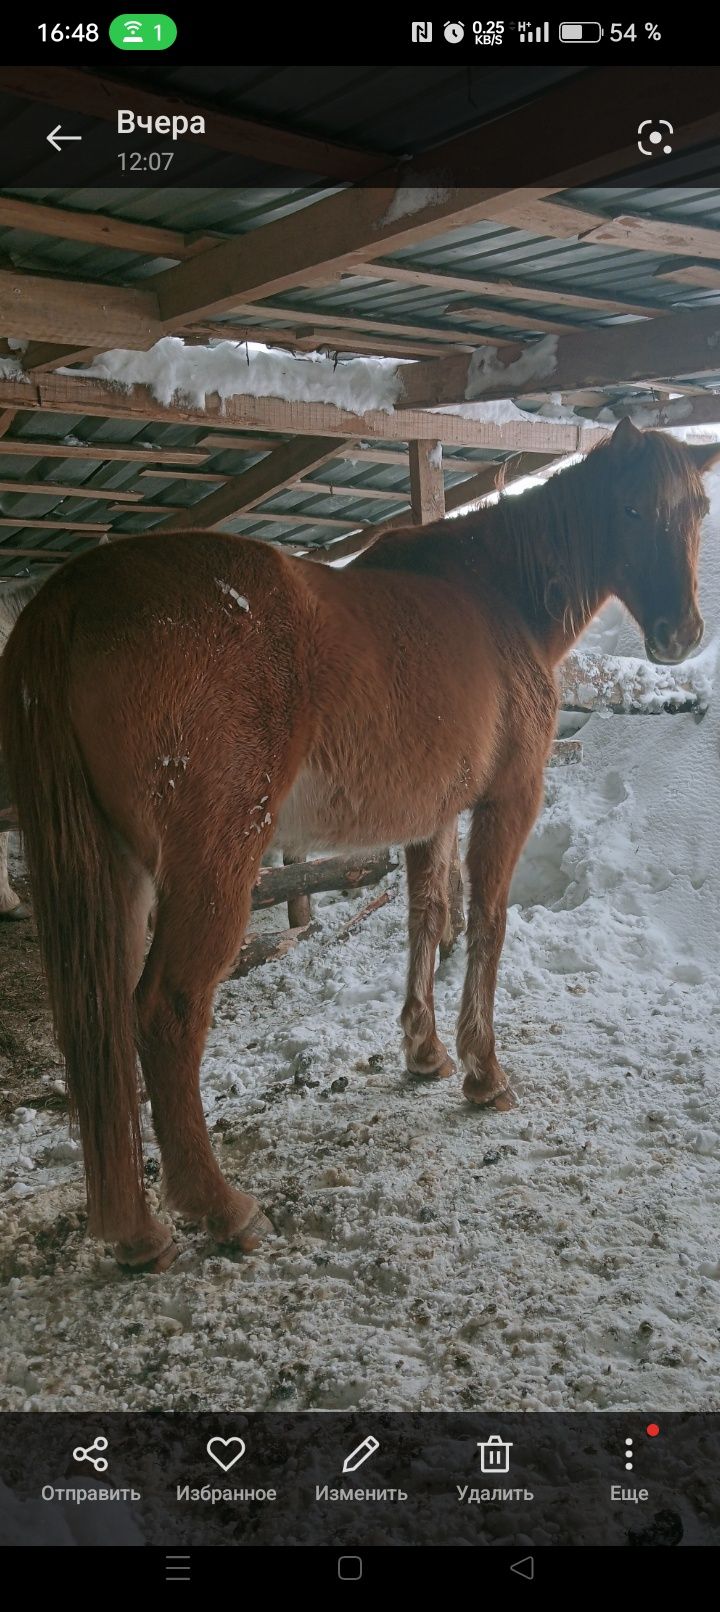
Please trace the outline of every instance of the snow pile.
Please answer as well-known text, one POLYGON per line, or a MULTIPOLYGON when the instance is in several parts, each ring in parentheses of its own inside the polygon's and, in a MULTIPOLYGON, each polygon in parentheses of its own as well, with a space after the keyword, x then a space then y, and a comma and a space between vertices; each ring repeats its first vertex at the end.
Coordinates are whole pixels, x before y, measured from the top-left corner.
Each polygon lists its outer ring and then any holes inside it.
POLYGON ((469 366, 465 395, 467 401, 471 402, 498 384, 512 388, 531 380, 545 380, 554 373, 557 367, 558 336, 550 334, 527 346, 517 358, 508 365, 498 363, 498 355, 501 349, 492 345, 483 346, 473 352, 469 366))
POLYGON ((160 403, 166 406, 183 399, 196 408, 205 408, 207 397, 215 393, 223 400, 238 396, 273 397, 293 402, 330 403, 359 415, 375 410, 391 413, 400 390, 398 359, 358 358, 337 361, 315 353, 300 357, 253 342, 222 341, 208 346, 186 346, 180 337, 166 336, 147 352, 120 349, 105 352, 84 368, 60 369, 58 373, 111 381, 128 388, 137 385, 147 386, 160 403))
POLYGON ((452 192, 438 180, 434 185, 414 185, 398 186, 392 200, 381 220, 381 227, 434 206, 438 206, 447 200, 452 192))

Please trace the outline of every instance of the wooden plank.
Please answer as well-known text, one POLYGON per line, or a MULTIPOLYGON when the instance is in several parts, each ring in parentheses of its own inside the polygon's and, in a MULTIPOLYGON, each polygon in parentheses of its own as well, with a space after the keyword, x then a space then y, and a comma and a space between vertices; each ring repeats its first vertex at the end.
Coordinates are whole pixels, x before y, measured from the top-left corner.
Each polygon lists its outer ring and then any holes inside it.
POLYGON ((689 220, 672 221, 633 215, 619 215, 611 219, 603 220, 582 237, 588 243, 662 254, 674 254, 720 261, 720 230, 697 226, 689 220))
POLYGON ((663 282, 674 282, 688 287, 695 290, 720 290, 720 269, 706 263, 697 263, 670 270, 662 270, 654 277, 663 282))
POLYGON ((36 496, 52 498, 64 498, 68 497, 95 500, 111 500, 120 504, 130 504, 139 502, 142 496, 139 492, 121 491, 104 487, 93 488, 86 485, 77 486, 58 484, 47 482, 27 482, 0 479, 0 493, 4 492, 27 496, 36 496))
POLYGON ((427 524, 445 517, 444 481, 442 467, 442 444, 438 441, 411 441, 409 445, 409 460, 411 499, 411 520, 416 524, 427 524))
POLYGON ((174 230, 92 211, 76 210, 54 205, 49 206, 14 195, 0 195, 0 228, 17 229, 59 239, 181 261, 217 244, 217 236, 184 234, 174 230))
MULTIPOLYGON (((159 402, 147 386, 135 386, 125 391, 107 382, 71 375, 42 375, 31 386, 16 380, 0 380, 0 407, 21 407, 32 412, 47 411, 151 422, 201 426, 207 429, 248 429, 299 435, 316 435, 380 441, 441 440, 445 446, 487 448, 501 451, 526 451, 568 453, 584 451, 606 434, 600 426, 567 426, 548 421, 509 422, 506 426, 453 414, 435 414, 421 410, 371 411, 361 416, 333 405, 239 395, 222 400, 215 394, 207 396, 205 409, 182 401, 167 405, 159 402)), ((602 331, 594 333, 606 342, 614 332, 602 331)))
MULTIPOLYGON (((288 525, 325 526, 341 533, 354 532, 368 528, 368 523, 351 516, 341 518, 324 515, 312 515, 294 510, 286 511, 273 511, 257 508, 247 512, 248 516, 252 515, 255 523, 263 521, 288 525)), ((203 501, 195 507, 198 515, 203 507, 203 501)))
POLYGON ((0 269, 0 323, 9 334, 44 342, 72 343, 82 350, 88 347, 129 347, 142 349, 152 346, 165 332, 157 313, 157 301, 152 289, 114 287, 82 281, 64 280, 0 269))
POLYGON ((8 547, 0 542, 0 563, 9 558, 18 559, 37 559, 45 563, 60 564, 74 556, 63 550, 52 550, 41 548, 34 548, 8 547))
POLYGON ((20 529, 35 529, 49 531, 74 531, 81 537, 83 533, 104 532, 109 531, 109 523, 81 522, 70 522, 58 520, 51 517, 43 519, 29 519, 18 514, 14 516, 0 517, 0 527, 20 529))
POLYGON ((496 350, 492 373, 478 375, 476 359, 460 355, 431 363, 423 362, 403 367, 404 396, 397 406, 414 409, 452 405, 472 400, 488 401, 501 398, 561 391, 591 386, 716 373, 720 367, 720 308, 709 307, 671 314, 659 322, 649 320, 616 327, 590 328, 557 339, 555 348, 548 346, 556 338, 543 338, 534 375, 527 363, 523 371, 513 368, 522 353, 527 361, 527 351, 511 343, 496 350))
MULTIPOLYGON (((180 480, 194 483, 215 484, 223 484, 232 478, 227 474, 208 472, 161 470, 148 468, 139 472, 139 479, 155 479, 165 481, 173 481, 180 480)), ((269 451, 267 442, 264 446, 269 451)), ((204 455, 206 460, 209 455, 204 455)))
POLYGON ((392 160, 377 151, 371 152, 223 111, 211 105, 186 100, 168 88, 160 92, 147 89, 142 81, 134 78, 131 85, 108 75, 67 67, 40 66, 5 66, 0 69, 0 90, 61 109, 116 123, 118 108, 131 106, 136 116, 192 117, 201 114, 205 120, 203 150, 228 152, 274 166, 343 181, 357 181, 370 177, 392 160))
MULTIPOLYGON (((161 526, 154 528, 155 532, 171 527, 175 530, 202 525, 206 530, 216 527, 229 518, 254 509, 262 500, 284 488, 300 474, 322 465, 336 453, 339 443, 337 439, 317 437, 309 439, 298 437, 275 448, 261 460, 239 475, 231 478, 222 486, 201 501, 200 510, 196 506, 173 517, 161 526)), ((292 516, 276 517, 292 521, 292 516)))
MULTIPOLYGON (((0 455, 10 454, 24 457, 41 458, 83 459, 89 461, 165 464, 175 466, 206 463, 209 456, 207 452, 199 449, 170 449, 150 446, 146 448, 95 443, 81 444, 70 444, 59 441, 41 441, 35 438, 7 438, 0 448, 0 455)), ((12 416, 20 410, 7 410, 6 414, 12 416)))
POLYGON ((291 484, 294 490, 306 495, 322 494, 331 497, 348 497, 373 500, 398 502, 407 506, 410 502, 410 493, 367 486, 352 486, 342 483, 307 481, 299 481, 291 484))
MULTIPOLYGON (((375 280, 426 288, 431 291, 467 292, 476 297, 500 297, 519 302, 528 301, 541 305, 545 303, 607 315, 651 316, 662 311, 641 303, 622 301, 599 295, 581 294, 545 284, 532 284, 526 279, 521 283, 514 280, 493 280, 413 265, 382 262, 367 263, 358 260, 357 273, 375 280)), ((552 212, 558 214, 562 223, 562 207, 553 207, 552 212)), ((448 314, 456 312, 461 305, 456 305, 448 314)))
POLYGON ((4 410, 0 417, 0 438, 4 437, 14 421, 17 410, 12 409, 4 410))
POLYGON ((119 515, 154 514, 161 516, 186 510, 186 506, 176 505, 138 503, 129 507, 125 504, 111 505, 108 511, 110 515, 119 515))

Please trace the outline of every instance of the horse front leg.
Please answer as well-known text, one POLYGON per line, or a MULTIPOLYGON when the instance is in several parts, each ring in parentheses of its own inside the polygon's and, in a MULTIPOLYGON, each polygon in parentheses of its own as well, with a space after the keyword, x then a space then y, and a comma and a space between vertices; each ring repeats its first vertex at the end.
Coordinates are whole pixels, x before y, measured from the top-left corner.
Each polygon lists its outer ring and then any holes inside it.
POLYGON ((506 780, 503 791, 479 802, 474 811, 466 860, 470 878, 470 899, 467 932, 468 961, 457 1035, 457 1051, 466 1072, 463 1087, 465 1097, 478 1104, 492 1104, 498 1109, 510 1109, 515 1103, 509 1081, 496 1056, 493 1017, 498 966, 506 929, 507 902, 512 874, 539 807, 542 794, 542 769, 535 777, 506 780))
POLYGON ((455 1067, 436 1031, 433 989, 437 947, 445 931, 448 918, 448 882, 450 862, 455 842, 456 822, 455 817, 429 840, 405 847, 409 901, 409 967, 406 999, 401 1016, 407 1070, 412 1075, 446 1079, 455 1072, 455 1067))

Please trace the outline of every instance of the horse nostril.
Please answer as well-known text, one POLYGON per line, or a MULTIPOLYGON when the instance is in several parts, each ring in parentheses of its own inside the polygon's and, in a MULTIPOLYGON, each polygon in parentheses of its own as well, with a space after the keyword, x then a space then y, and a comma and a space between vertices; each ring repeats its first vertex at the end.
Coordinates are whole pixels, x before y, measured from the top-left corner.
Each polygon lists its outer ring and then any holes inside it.
POLYGON ((670 640, 671 632, 670 623, 664 618, 660 618, 655 622, 652 634, 654 641, 658 647, 667 648, 670 640))

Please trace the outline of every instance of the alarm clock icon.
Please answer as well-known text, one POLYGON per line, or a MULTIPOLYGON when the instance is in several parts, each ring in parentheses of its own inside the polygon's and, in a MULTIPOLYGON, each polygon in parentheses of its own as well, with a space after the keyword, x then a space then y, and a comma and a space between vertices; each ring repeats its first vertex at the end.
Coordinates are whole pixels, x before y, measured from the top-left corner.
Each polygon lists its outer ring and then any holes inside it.
POLYGON ((453 44, 461 42, 463 40, 465 32, 464 23, 456 21, 450 21, 445 23, 444 28, 444 36, 446 41, 453 44))

